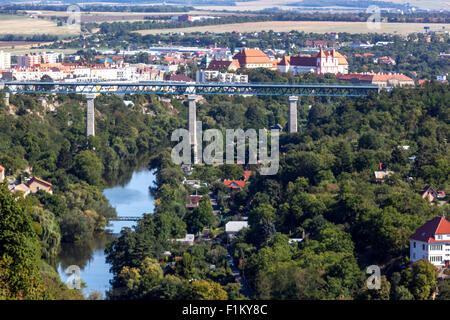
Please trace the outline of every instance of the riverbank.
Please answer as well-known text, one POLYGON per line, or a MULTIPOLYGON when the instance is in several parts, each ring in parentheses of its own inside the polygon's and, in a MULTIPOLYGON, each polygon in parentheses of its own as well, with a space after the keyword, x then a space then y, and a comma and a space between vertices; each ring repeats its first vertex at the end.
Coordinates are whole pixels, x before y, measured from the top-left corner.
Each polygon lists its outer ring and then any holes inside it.
MULTIPOLYGON (((64 271, 69 265, 76 265, 80 267, 80 278, 87 286, 83 289, 83 293, 86 297, 95 292, 100 293, 104 299, 105 294, 109 287, 109 282, 112 278, 112 274, 109 271, 110 265, 106 263, 106 258, 104 250, 107 243, 113 240, 123 227, 131 227, 137 222, 131 221, 111 221, 103 233, 98 235, 91 240, 77 244, 67 243, 61 245, 61 251, 58 258, 58 272, 64 283, 68 278, 64 271)), ((154 185, 155 179, 155 171, 144 168, 139 168, 134 171, 128 181, 122 181, 114 186, 105 189, 103 193, 110 203, 116 210, 118 217, 137 216, 142 216, 143 213, 153 213, 154 207, 154 200, 149 191, 149 187, 154 185)))

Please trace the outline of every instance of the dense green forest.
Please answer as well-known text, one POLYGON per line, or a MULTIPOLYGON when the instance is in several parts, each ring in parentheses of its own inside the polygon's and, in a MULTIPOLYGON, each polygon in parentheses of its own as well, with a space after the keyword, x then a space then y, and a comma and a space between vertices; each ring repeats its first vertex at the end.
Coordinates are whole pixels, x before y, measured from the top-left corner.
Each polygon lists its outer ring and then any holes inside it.
MULTIPOLYGON (((108 218, 115 214, 101 192, 104 187, 121 180, 121 173, 139 165, 139 159, 157 169, 157 187, 152 190, 155 200, 155 214, 145 214, 134 229, 126 228, 107 247, 107 261, 112 264, 113 286, 107 296, 112 299, 430 299, 437 284, 434 268, 425 261, 408 268, 409 237, 417 227, 433 217, 449 213, 449 206, 432 205, 417 194, 428 183, 437 189, 448 190, 450 178, 450 153, 448 145, 450 117, 448 85, 433 82, 418 88, 398 89, 361 99, 301 97, 299 101, 299 133, 280 136, 280 169, 275 176, 260 176, 255 166, 248 166, 254 173, 242 191, 230 193, 223 185, 223 179, 241 179, 244 167, 236 165, 195 166, 191 178, 207 182, 208 186, 197 190, 203 197, 199 206, 190 212, 185 208, 186 196, 195 192, 191 187, 182 183, 185 173, 171 162, 170 132, 186 126, 187 110, 184 102, 172 97, 169 104, 151 95, 126 96, 134 102, 134 107, 126 107, 120 97, 99 95, 96 100, 96 137, 85 138, 85 100, 77 95, 44 96, 45 101, 34 95, 12 95, 9 108, 0 101, 0 162, 7 170, 7 176, 21 182, 27 175, 23 169, 31 165, 34 174, 51 182, 55 188, 53 196, 41 191, 16 202, 4 184, 0 191, 0 215, 15 219, 1 219, 0 229, 2 237, 0 282, 4 289, 0 294, 7 299, 81 298, 63 288, 49 263, 56 253, 60 241, 79 241, 102 230, 108 218), (377 263, 382 269, 382 290, 374 291, 365 289, 365 267, 377 263), (250 227, 241 231, 233 241, 228 242, 222 228, 226 222, 247 216, 250 227), (201 234, 208 226, 210 241, 188 246, 168 240, 185 237, 186 232, 201 234), (373 182, 373 172, 380 164, 394 172, 384 183, 373 182), (222 214, 214 216, 208 199, 210 191, 216 196, 222 214), (235 281, 228 254, 245 279, 244 286, 235 281), (289 244, 289 238, 300 238, 303 233, 306 237, 300 244, 289 244), (19 250, 14 248, 19 243, 27 243, 19 250), (398 147, 409 145, 408 151, 398 147)), ((197 114, 205 129, 267 128, 278 123, 285 127, 288 105, 286 97, 248 97, 206 96, 198 105, 197 114)), ((446 281, 439 281, 440 299, 447 298, 449 285, 446 281)))
MULTIPOLYGON (((449 213, 449 207, 432 205, 420 197, 419 192, 427 184, 443 190, 449 190, 450 156, 447 140, 449 136, 449 85, 433 83, 419 89, 400 89, 359 100, 318 98, 302 98, 300 104, 301 132, 291 135, 282 135, 280 142, 282 155, 279 173, 274 176, 253 175, 245 189, 230 196, 221 183, 225 179, 240 179, 243 167, 235 165, 216 167, 203 166, 195 167, 192 177, 209 183, 211 187, 201 191, 206 198, 210 190, 218 196, 222 218, 207 219, 211 209, 206 206, 189 213, 184 206, 186 195, 193 191, 181 183, 184 175, 180 168, 170 163, 169 149, 160 156, 154 215, 146 215, 134 230, 124 229, 118 239, 112 242, 107 251, 115 278, 109 297, 113 299, 216 299, 223 289, 229 299, 255 298, 262 299, 430 299, 437 285, 434 267, 428 262, 418 262, 409 267, 409 237, 421 224, 434 217, 449 213), (230 270, 226 266, 226 235, 211 230, 220 230, 226 221, 246 216, 251 227, 239 233, 228 249, 245 278, 248 287, 244 289, 230 278, 230 270), (191 247, 183 247, 166 240, 184 235, 185 230, 196 233, 210 226, 210 236, 217 240, 210 243, 200 242, 191 247), (382 288, 378 292, 365 287, 365 267, 377 263, 382 269, 382 288), (383 183, 373 181, 373 173, 380 164, 395 173, 383 183), (304 232, 307 237, 299 244, 289 244, 288 239, 301 237, 304 232), (208 264, 219 264, 213 272, 208 272, 208 264), (168 259, 163 255, 169 249, 173 255, 168 259), (408 151, 398 146, 410 145, 408 151), (199 291, 209 293, 200 297, 199 291), (216 276, 219 269, 222 276, 216 276)), ((262 128, 281 122, 287 112, 286 98, 274 97, 261 98, 219 97, 208 97, 199 107, 198 115, 206 128, 262 128)), ((448 296, 448 280, 439 281, 440 300, 448 296)))
MULTIPOLYGON (((10 228, 26 241, 30 240, 34 253, 29 255, 30 263, 29 273, 36 269, 47 274, 44 279, 36 273, 36 279, 32 278, 34 290, 48 282, 59 280, 57 273, 48 264, 53 265, 61 242, 85 242, 103 230, 109 218, 113 217, 117 214, 101 192, 105 186, 119 183, 130 170, 138 166, 146 165, 151 157, 155 157, 163 145, 169 145, 169 141, 166 133, 180 126, 181 121, 171 115, 177 112, 174 107, 169 108, 150 96, 137 96, 132 98, 139 107, 134 108, 126 107, 120 98, 113 96, 98 97, 95 104, 97 135, 86 140, 85 125, 85 102, 82 96, 70 95, 46 96, 39 99, 39 95, 11 95, 10 106, 6 106, 1 97, 0 108, 0 163, 6 170, 6 177, 17 184, 24 182, 29 175, 37 176, 52 183, 53 195, 42 190, 27 196, 23 206, 17 209, 24 215, 23 230, 18 221, 16 231, 14 219, 6 219, 4 227, 0 233, 8 238, 6 230, 10 228), (26 167, 31 167, 32 173, 27 173, 26 167)), ((17 280, 0 276, 0 282, 5 280, 6 286, 3 296, 9 299, 30 299, 41 293, 27 292, 8 288, 8 282, 17 280)), ((7 270, 17 257, 9 255, 8 246, 5 242, 5 248, 0 248, 0 256, 5 255, 1 262, 7 270)), ((54 288, 45 297, 61 298, 61 294, 54 288)), ((2 200, 0 210, 2 215, 8 216, 8 207, 2 200)), ((9 192, 6 183, 2 188, 5 197, 9 200, 9 192)), ((73 298, 80 298, 79 294, 74 294, 73 298)))

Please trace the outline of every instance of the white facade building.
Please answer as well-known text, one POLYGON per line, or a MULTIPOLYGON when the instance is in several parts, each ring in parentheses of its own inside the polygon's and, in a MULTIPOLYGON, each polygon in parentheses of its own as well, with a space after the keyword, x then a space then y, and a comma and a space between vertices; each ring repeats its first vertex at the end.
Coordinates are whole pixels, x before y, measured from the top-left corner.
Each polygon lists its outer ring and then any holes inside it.
POLYGON ((10 69, 11 67, 11 56, 9 52, 0 51, 0 69, 10 69))
POLYGON ((237 74, 231 73, 222 73, 216 70, 206 70, 202 71, 198 70, 196 73, 196 82, 202 83, 208 81, 214 81, 228 83, 248 83, 248 75, 237 74))
POLYGON ((450 223, 443 217, 435 217, 416 230, 416 231, 410 238, 410 261, 415 262, 422 259, 427 260, 435 266, 449 266, 450 258, 450 223))
POLYGON ((60 80, 64 79, 64 72, 58 69, 49 69, 29 68, 13 68, 12 71, 13 77, 18 81, 40 81, 45 74, 54 80, 60 80))

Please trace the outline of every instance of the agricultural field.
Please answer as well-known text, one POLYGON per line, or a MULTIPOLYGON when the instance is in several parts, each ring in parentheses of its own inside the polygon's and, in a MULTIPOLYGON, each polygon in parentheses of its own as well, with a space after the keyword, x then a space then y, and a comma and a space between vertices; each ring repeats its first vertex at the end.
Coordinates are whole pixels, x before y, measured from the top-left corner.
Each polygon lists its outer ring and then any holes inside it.
POLYGON ((56 22, 48 20, 39 19, 16 15, 0 15, 0 36, 5 34, 24 35, 47 34, 61 36, 67 36, 76 34, 78 32, 74 29, 71 29, 64 26, 60 27, 57 26, 56 22))
MULTIPOLYGON (((360 33, 389 33, 406 34, 414 32, 420 32, 424 31, 424 27, 430 24, 414 23, 381 23, 380 29, 369 29, 366 23, 362 22, 344 22, 310 21, 269 21, 265 22, 255 22, 204 26, 183 28, 146 30, 136 31, 143 35, 150 34, 166 33, 185 32, 202 32, 223 33, 235 31, 242 32, 255 32, 272 30, 276 32, 286 32, 294 30, 307 32, 320 33, 337 32, 360 33)), ((450 24, 431 24, 432 30, 442 30, 443 26, 447 31, 450 27, 450 24)))
MULTIPOLYGON (((130 22, 147 20, 146 17, 167 17, 187 14, 195 16, 202 15, 210 15, 221 16, 238 15, 253 16, 257 14, 238 13, 222 12, 212 13, 208 11, 193 10, 185 13, 183 12, 112 12, 81 12, 81 22, 84 23, 120 22, 130 21, 130 22)), ((25 11, 26 13, 31 14, 41 18, 60 17, 68 17, 71 13, 63 11, 25 11)))
MULTIPOLYGON (((294 8, 289 4, 302 2, 299 0, 254 0, 256 1, 240 2, 236 2, 236 6, 196 6, 197 9, 202 10, 221 10, 244 11, 255 11, 262 10, 275 7, 282 9, 290 9, 294 8)), ((422 9, 443 9, 450 10, 450 2, 445 0, 411 0, 407 1, 403 0, 380 0, 400 4, 405 4, 409 2, 411 6, 415 6, 422 9)), ((296 7, 302 10, 311 10, 311 8, 296 7)), ((338 10, 338 7, 328 7, 331 8, 338 10)))

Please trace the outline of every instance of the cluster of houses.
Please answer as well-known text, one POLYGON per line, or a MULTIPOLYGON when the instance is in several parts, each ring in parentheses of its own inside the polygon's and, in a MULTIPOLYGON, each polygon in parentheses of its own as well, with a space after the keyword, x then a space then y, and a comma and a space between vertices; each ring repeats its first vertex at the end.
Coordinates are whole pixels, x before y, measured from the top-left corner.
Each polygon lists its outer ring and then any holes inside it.
MULTIPOLYGON (((248 83, 248 76, 237 72, 242 69, 264 68, 284 73, 290 73, 294 75, 310 72, 320 75, 329 73, 337 75, 338 79, 378 85, 384 87, 414 85, 414 81, 405 75, 397 74, 370 73, 360 74, 348 74, 349 64, 346 57, 334 49, 323 49, 328 46, 328 41, 307 41, 309 45, 319 52, 312 54, 300 54, 276 58, 279 53, 272 50, 263 51, 257 48, 238 47, 233 53, 228 49, 220 48, 174 47, 156 47, 145 50, 126 51, 102 50, 100 55, 94 57, 95 63, 88 63, 79 56, 67 56, 54 52, 35 53, 16 56, 17 65, 11 66, 11 57, 9 53, 0 52, 0 77, 4 80, 37 81, 45 78, 59 81, 72 82, 99 81, 129 81, 133 82, 148 81, 164 81, 205 82, 209 81, 233 83, 248 83), (181 67, 191 63, 205 67, 196 73, 195 80, 190 78, 183 74, 178 74, 181 67), (149 60, 139 63, 126 63, 127 57, 136 56, 143 53, 147 54, 149 60)), ((378 63, 395 64, 395 60, 390 57, 373 57, 378 63)), ((358 57, 363 55, 354 55, 358 57)))
MULTIPOLYGON (((31 193, 35 193, 42 190, 53 195, 52 184, 49 182, 34 176, 33 177, 25 179, 25 183, 17 184, 14 179, 8 179, 8 188, 12 194, 21 194, 25 197, 31 193)), ((0 165, 0 183, 2 183, 6 178, 5 172, 5 168, 0 165)))

